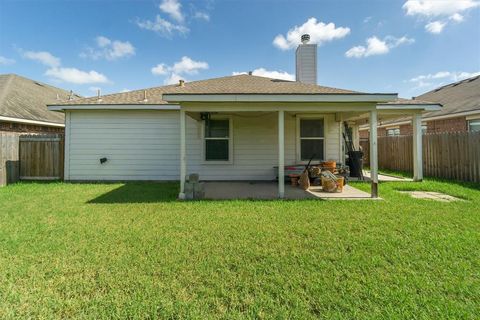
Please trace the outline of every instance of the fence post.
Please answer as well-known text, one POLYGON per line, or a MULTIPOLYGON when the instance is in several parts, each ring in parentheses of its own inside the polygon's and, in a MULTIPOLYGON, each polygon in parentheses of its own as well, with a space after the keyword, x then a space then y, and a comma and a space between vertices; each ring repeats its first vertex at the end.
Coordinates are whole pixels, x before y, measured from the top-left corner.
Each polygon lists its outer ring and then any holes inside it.
POLYGON ((422 148, 422 127, 421 129, 422 115, 419 113, 414 114, 412 119, 413 135, 413 161, 414 181, 423 181, 423 171, 422 148))

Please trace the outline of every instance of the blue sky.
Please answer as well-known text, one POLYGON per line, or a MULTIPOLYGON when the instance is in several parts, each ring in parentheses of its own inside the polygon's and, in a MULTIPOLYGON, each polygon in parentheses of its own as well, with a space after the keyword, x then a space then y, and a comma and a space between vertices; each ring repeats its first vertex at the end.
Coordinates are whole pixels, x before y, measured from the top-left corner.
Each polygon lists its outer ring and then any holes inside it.
POLYGON ((391 0, 361 1, 357 0, 323 1, 213 1, 160 0, 142 1, 0 1, 0 73, 15 73, 85 95, 94 95, 96 88, 101 88, 102 94, 158 86, 181 79, 192 80, 203 79, 251 71, 259 75, 287 78, 294 76, 294 49, 301 33, 310 32, 313 41, 319 43, 318 56, 318 83, 324 85, 369 92, 397 92, 405 98, 423 93, 437 86, 480 73, 480 0, 391 0))

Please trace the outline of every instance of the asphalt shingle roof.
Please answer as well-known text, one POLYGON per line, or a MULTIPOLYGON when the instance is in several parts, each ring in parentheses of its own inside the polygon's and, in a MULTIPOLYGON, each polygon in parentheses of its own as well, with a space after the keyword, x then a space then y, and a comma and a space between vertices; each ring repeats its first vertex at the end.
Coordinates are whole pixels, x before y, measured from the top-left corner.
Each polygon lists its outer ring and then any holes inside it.
POLYGON ((442 110, 429 112, 424 114, 424 118, 457 113, 478 110, 480 113, 480 75, 440 87, 417 97, 417 99, 426 100, 442 104, 443 106, 442 110))
POLYGON ((289 81, 242 74, 243 75, 230 76, 205 80, 186 82, 183 87, 178 84, 113 94, 105 95, 99 97, 92 97, 55 103, 55 105, 121 104, 165 104, 169 103, 162 99, 162 94, 354 94, 359 92, 310 84, 307 84, 295 81, 289 81))
POLYGON ((42 121, 56 123, 64 123, 64 114, 47 110, 47 104, 51 104, 57 101, 57 94, 61 100, 68 99, 69 92, 49 85, 26 78, 13 74, 4 74, 0 76, 0 115, 2 116, 30 120, 42 121))

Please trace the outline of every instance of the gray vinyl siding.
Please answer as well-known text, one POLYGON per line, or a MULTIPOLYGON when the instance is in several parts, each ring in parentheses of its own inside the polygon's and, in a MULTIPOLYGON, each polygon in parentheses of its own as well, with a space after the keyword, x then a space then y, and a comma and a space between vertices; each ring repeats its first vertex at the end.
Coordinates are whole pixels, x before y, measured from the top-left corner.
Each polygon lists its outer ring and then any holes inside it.
POLYGON ((179 145, 178 112, 174 111, 72 111, 70 119, 69 174, 70 180, 177 180, 179 176, 179 145), (101 165, 99 160, 103 156, 109 160, 101 165))
MULTIPOLYGON (((71 180, 179 180, 179 111, 116 111, 71 111, 67 141, 68 145, 66 159, 69 168, 65 175, 71 180), (108 160, 104 165, 98 160, 105 156, 108 160)), ((260 114, 240 113, 232 114, 233 134, 232 138, 233 148, 233 161, 229 164, 210 164, 203 162, 203 149, 202 130, 203 122, 187 117, 187 173, 199 173, 202 180, 272 180, 277 175, 273 168, 278 162, 278 133, 277 112, 260 114)), ((296 117, 287 113, 285 117, 285 164, 296 164, 296 117)), ((326 130, 325 148, 326 158, 338 160, 339 151, 338 138, 339 140, 338 124, 332 115, 325 116, 326 130)))

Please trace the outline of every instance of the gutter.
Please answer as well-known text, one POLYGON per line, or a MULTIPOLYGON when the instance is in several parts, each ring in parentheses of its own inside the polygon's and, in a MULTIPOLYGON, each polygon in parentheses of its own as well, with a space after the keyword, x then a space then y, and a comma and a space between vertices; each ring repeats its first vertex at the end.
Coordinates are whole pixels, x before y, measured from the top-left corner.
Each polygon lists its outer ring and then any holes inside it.
POLYGON ((128 104, 123 105, 119 104, 93 104, 91 105, 48 105, 48 110, 53 111, 75 110, 180 110, 180 105, 176 104, 147 105, 145 104, 128 104))
POLYGON ((11 117, 0 116, 0 121, 9 122, 21 123, 26 124, 38 125, 54 127, 65 127, 65 125, 61 123, 57 123, 45 121, 33 120, 24 119, 11 117))

